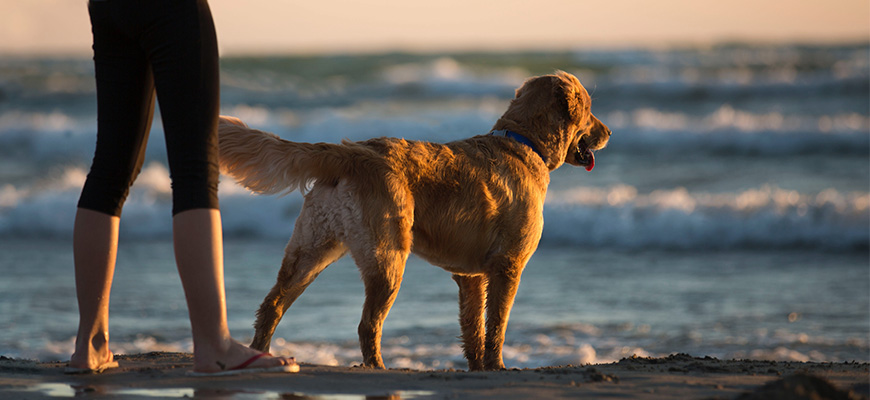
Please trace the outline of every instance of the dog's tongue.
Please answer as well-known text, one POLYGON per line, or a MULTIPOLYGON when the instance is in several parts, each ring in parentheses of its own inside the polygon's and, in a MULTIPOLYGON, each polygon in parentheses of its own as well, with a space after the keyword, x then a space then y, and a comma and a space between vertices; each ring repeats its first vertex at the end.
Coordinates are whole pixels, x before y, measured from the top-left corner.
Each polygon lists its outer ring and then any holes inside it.
POLYGON ((588 163, 584 166, 587 171, 591 171, 594 167, 595 163, 594 153, 590 150, 586 149, 584 153, 583 157, 587 162, 588 163))

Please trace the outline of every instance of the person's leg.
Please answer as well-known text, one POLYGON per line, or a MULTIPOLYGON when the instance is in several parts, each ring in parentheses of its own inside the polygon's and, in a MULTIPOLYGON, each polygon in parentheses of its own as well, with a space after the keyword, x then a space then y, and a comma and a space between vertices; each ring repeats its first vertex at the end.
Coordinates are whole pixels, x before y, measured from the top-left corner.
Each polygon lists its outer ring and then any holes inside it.
POLYGON ((223 277, 222 230, 219 210, 204 208, 184 211, 173 217, 173 239, 177 266, 186 296, 189 311, 194 342, 195 370, 207 370, 224 360, 215 360, 214 353, 224 351, 230 338, 226 320, 225 290, 223 277))
MULTIPOLYGON (((231 338, 227 324, 224 282, 221 217, 219 210, 204 208, 182 211, 173 218, 173 229, 176 259, 179 273, 186 295, 193 335, 194 347, 194 370, 201 372, 217 372, 238 366, 260 352, 238 343, 231 338)), ((253 368, 257 368, 295 364, 293 360, 280 357, 263 357, 249 366, 253 368)))
POLYGON ((109 301, 117 248, 119 217, 105 214, 100 212, 79 208, 75 219, 74 236, 74 255, 76 290, 80 316, 80 321, 76 339, 75 353, 70 358, 69 367, 94 369, 105 363, 113 361, 113 357, 108 345, 109 336, 108 317, 109 301))
MULTIPOLYGON (((194 370, 200 372, 216 372, 238 366, 260 353, 237 342, 230 337, 227 322, 224 281, 221 220, 217 202, 218 169, 217 162, 217 128, 219 101, 219 72, 216 37, 210 12, 205 0, 191 0, 165 5, 171 12, 145 40, 146 48, 154 49, 150 55, 166 138, 168 158, 173 187, 173 237, 178 270, 185 291, 191 323, 194 343, 194 370)), ((280 357, 263 357, 250 364, 250 369, 295 364, 293 360, 280 357)))
POLYGON ((118 31, 111 22, 109 3, 92 3, 89 8, 94 36, 94 59, 97 90, 98 124, 97 143, 93 162, 79 200, 74 229, 74 255, 76 290, 80 317, 75 349, 69 364, 70 368, 93 369, 113 360, 108 344, 108 317, 110 292, 116 259, 120 213, 131 184, 140 171, 154 107, 154 88, 147 60, 132 40, 118 31))

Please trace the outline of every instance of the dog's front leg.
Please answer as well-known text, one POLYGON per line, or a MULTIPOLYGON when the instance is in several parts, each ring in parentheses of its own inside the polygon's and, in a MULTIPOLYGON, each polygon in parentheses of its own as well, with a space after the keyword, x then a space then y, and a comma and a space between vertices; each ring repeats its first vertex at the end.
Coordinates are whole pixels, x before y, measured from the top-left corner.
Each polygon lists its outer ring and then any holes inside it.
POLYGON ((484 370, 484 337, 485 333, 484 320, 484 310, 486 298, 486 278, 482 275, 472 276, 452 275, 459 287, 459 319, 462 335, 463 348, 468 364, 469 370, 475 371, 484 370))
POLYGON ((520 268, 508 268, 508 270, 495 272, 489 276, 486 297, 486 333, 484 359, 484 370, 499 370, 505 368, 502 358, 502 349, 509 316, 520 281, 520 268))

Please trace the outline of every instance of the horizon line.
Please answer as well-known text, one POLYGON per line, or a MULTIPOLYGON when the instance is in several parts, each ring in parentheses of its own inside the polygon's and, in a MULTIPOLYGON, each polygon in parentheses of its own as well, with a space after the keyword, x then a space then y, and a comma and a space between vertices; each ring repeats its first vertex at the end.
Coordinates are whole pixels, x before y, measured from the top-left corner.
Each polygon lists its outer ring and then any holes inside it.
MULTIPOLYGON (((566 44, 548 45, 470 45, 466 46, 446 45, 436 45, 420 46, 409 45, 381 46, 377 45, 349 47, 333 46, 283 48, 275 46, 257 48, 236 46, 228 48, 219 48, 219 57, 223 57, 314 56, 333 56, 350 55, 354 56, 400 54, 436 55, 441 54, 506 53, 549 53, 564 52, 645 50, 652 51, 706 49, 732 46, 755 47, 837 47, 844 46, 851 47, 864 45, 870 47, 870 38, 857 36, 849 38, 798 39, 750 39, 740 38, 713 40, 638 41, 575 45, 566 44)), ((23 58, 74 58, 92 56, 91 46, 78 50, 70 50, 67 45, 62 48, 50 48, 21 50, 17 49, 0 49, 0 56, 23 58)))

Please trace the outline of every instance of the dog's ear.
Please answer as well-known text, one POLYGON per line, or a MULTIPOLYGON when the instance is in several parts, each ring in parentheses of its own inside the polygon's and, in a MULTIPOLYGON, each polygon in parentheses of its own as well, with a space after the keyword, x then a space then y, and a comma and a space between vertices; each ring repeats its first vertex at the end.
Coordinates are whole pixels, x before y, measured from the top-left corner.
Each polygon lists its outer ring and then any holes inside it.
POLYGON ((516 96, 511 104, 524 111, 526 116, 537 114, 531 109, 536 107, 535 111, 558 110, 557 115, 550 115, 551 122, 558 122, 553 117, 561 119, 563 123, 571 123, 582 119, 586 110, 586 102, 588 98, 585 89, 576 77, 564 71, 556 71, 556 74, 536 77, 527 80, 521 87, 516 90, 516 96))
MULTIPOLYGON (((534 108, 541 109, 543 105, 552 103, 558 94, 554 91, 557 89, 557 78, 551 75, 549 76, 542 76, 530 78, 520 87, 516 90, 515 97, 512 101, 512 104, 520 108, 534 108)), ((526 113, 527 116, 533 113, 526 113)))
POLYGON ((534 131, 547 132, 553 127, 562 125, 573 120, 568 109, 569 105, 566 101, 566 96, 561 77, 554 74, 529 78, 521 87, 516 90, 516 96, 511 102, 511 106, 504 116, 515 121, 522 121, 527 131, 534 131))
POLYGON ((556 98, 565 114, 564 117, 566 121, 575 121, 581 118, 586 109, 586 90, 575 76, 563 71, 557 71, 555 75, 558 81, 555 86, 556 98))

